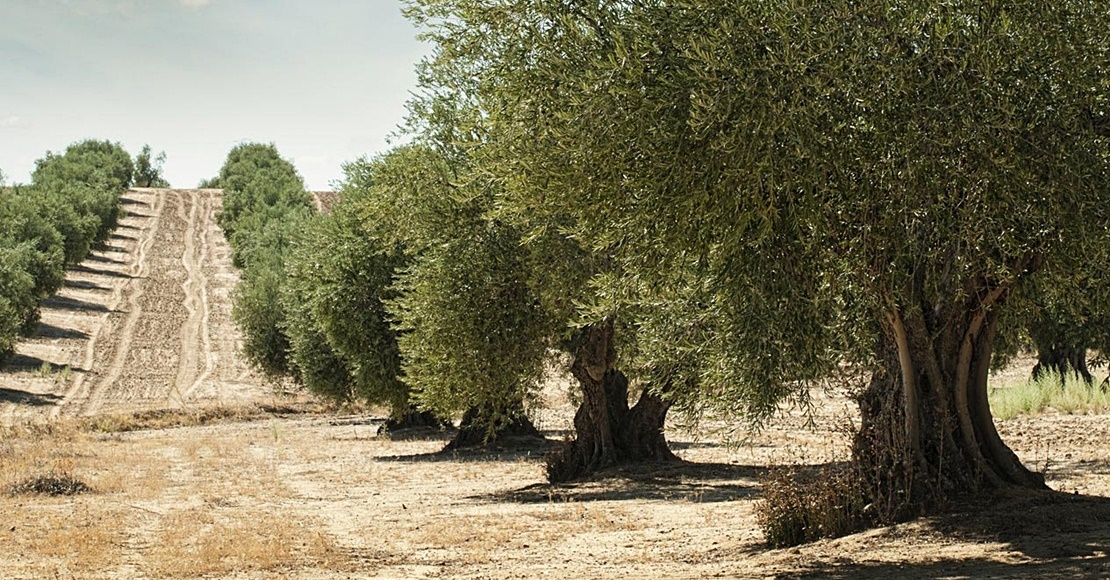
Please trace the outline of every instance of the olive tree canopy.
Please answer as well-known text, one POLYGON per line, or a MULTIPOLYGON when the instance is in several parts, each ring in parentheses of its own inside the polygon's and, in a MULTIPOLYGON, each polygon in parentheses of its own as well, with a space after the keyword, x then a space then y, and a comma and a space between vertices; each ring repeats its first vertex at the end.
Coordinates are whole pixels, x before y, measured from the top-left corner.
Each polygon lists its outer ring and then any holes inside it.
POLYGON ((745 0, 631 0, 614 2, 419 0, 410 11, 438 47, 422 73, 427 93, 456 93, 477 109, 470 146, 475 163, 506 192, 499 202, 508 214, 561 213, 572 217, 572 235, 614 258, 622 275, 596 278, 609 308, 646 312, 644 357, 687 377, 669 397, 690 406, 713 404, 757 419, 846 361, 875 373, 861 400, 863 423, 854 454, 864 465, 899 465, 896 477, 876 475, 875 485, 900 487, 918 498, 989 485, 1043 485, 1000 440, 991 419, 986 382, 998 318, 1031 276, 1077 287, 1071 300, 1089 299, 1074 282, 1079 260, 1105 265, 1110 249, 1108 190, 1110 115, 1110 14, 1101 3, 1083 0, 995 2, 894 0, 769 2, 745 0))

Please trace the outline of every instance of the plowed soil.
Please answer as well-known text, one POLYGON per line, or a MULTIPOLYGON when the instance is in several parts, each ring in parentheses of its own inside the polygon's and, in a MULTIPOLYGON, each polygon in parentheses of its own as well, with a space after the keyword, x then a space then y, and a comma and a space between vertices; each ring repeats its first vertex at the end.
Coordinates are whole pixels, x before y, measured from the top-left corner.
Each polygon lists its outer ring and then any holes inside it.
MULTIPOLYGON (((247 413, 254 420, 130 431, 89 427, 91 419, 149 409, 168 409, 195 418, 202 408, 305 407, 278 397, 239 360, 228 295, 238 279, 214 216, 220 202, 219 190, 135 190, 125 196, 127 215, 108 247, 69 273, 65 290, 47 304, 39 333, 20 347, 16 362, 0 375, 0 474, 0 578, 150 578, 177 577, 246 578, 1103 578, 1110 577, 1110 416, 1049 414, 998 421, 1000 432, 1028 465, 1044 472, 1056 494, 1006 493, 992 500, 954 502, 950 514, 783 550, 766 550, 754 514, 768 466, 786 463, 808 468, 845 459, 854 408, 844 392, 815 391, 813 416, 786 407, 766 429, 738 446, 730 444, 728 424, 710 423, 693 432, 674 428, 667 435, 685 464, 614 470, 591 482, 554 487, 543 483, 542 444, 523 442, 480 452, 440 453, 450 433, 426 430, 389 439, 376 436, 381 416, 372 412, 247 413), (21 484, 66 478, 88 485, 91 492, 60 496, 21 493, 21 484)), ((567 381, 554 376, 533 415, 551 441, 567 436, 573 414, 567 381)))
POLYGON ((82 415, 148 408, 183 407, 253 399, 267 392, 238 356, 229 294, 239 278, 230 261, 230 249, 214 219, 222 198, 220 190, 168 190, 144 189, 129 191, 123 198, 124 218, 105 248, 94 252, 82 265, 69 271, 62 292, 44 303, 41 326, 35 336, 19 345, 16 358, 6 369, 0 399, 0 418, 8 423, 21 419, 82 415))

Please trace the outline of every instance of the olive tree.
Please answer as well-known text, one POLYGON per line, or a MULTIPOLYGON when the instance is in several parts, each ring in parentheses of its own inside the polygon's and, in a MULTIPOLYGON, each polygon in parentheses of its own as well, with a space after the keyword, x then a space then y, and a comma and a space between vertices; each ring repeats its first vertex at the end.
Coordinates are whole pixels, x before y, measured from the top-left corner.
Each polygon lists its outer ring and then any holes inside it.
POLYGON ((287 281, 282 298, 289 316, 286 327, 290 340, 292 361, 306 387, 336 400, 355 400, 388 405, 391 414, 385 430, 437 424, 435 418, 414 408, 407 385, 403 382, 396 333, 385 304, 396 295, 392 287, 396 275, 405 262, 404 254, 398 243, 385 241, 384 236, 365 220, 361 206, 367 185, 357 178, 360 161, 347 165, 348 178, 338 204, 329 211, 314 215, 304 227, 286 264, 287 281))
POLYGON ((383 285, 374 298, 383 304, 382 318, 393 326, 393 333, 378 341, 379 347, 396 344, 400 374, 416 405, 441 417, 463 416, 451 448, 484 444, 511 435, 539 435, 525 414, 524 400, 534 392, 541 376, 544 350, 542 313, 527 284, 519 231, 484 215, 491 197, 481 184, 465 179, 465 158, 445 154, 425 144, 413 144, 348 166, 348 184, 343 194, 364 217, 365 235, 379 246, 377 264, 383 285))
POLYGON ((1043 478, 1027 470, 997 434, 987 399, 987 377, 999 318, 1029 279, 1073 278, 1078 257, 1103 264, 1108 259, 1109 111, 1107 80, 1110 14, 1094 2, 1028 0, 1009 3, 897 1, 773 2, 688 0, 612 2, 422 0, 411 11, 437 44, 436 67, 424 75, 428 87, 461 91, 483 112, 476 164, 507 193, 500 202, 517 212, 566 212, 574 235, 619 264, 621 275, 594 278, 614 305, 650 311, 661 299, 692 294, 696 303, 659 309, 685 319, 642 325, 643 333, 669 329, 667 336, 643 337, 643 357, 665 363, 690 352, 687 377, 663 395, 677 402, 714 404, 757 419, 848 361, 873 375, 861 399, 862 424, 853 452, 875 493, 909 510, 949 493, 1009 485, 1044 487, 1043 478))
POLYGON ((233 317, 243 333, 243 350, 249 362, 272 378, 295 376, 296 370, 289 361, 290 338, 287 333, 287 312, 281 299, 283 286, 286 280, 285 264, 295 238, 313 211, 311 200, 293 164, 282 158, 273 144, 246 143, 236 146, 229 152, 218 178, 223 190, 222 206, 217 218, 232 248, 233 263, 243 269, 242 277, 233 297, 233 317))
POLYGON ((165 153, 161 152, 152 158, 152 151, 150 145, 144 145, 139 154, 136 155, 134 162, 134 185, 137 187, 148 187, 163 188, 170 186, 163 176, 163 167, 166 157, 165 153))

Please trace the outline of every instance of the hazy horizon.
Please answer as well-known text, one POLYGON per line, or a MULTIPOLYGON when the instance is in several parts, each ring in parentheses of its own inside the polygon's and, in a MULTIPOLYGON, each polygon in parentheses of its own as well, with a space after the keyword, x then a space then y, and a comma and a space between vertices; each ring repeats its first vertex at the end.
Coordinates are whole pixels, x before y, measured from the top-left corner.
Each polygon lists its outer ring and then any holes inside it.
POLYGON ((404 119, 404 104, 415 85, 414 66, 427 49, 416 40, 416 29, 401 16, 401 0, 342 0, 323 2, 295 0, 0 0, 0 20, 6 24, 0 43, 0 72, 5 89, 0 92, 0 168, 9 183, 28 183, 36 159, 88 137, 119 142, 134 156, 145 143, 167 155, 163 174, 174 187, 190 187, 217 173, 228 151, 239 142, 274 142, 283 156, 293 161, 310 190, 325 190, 342 177, 341 163, 386 150, 388 137, 404 119))

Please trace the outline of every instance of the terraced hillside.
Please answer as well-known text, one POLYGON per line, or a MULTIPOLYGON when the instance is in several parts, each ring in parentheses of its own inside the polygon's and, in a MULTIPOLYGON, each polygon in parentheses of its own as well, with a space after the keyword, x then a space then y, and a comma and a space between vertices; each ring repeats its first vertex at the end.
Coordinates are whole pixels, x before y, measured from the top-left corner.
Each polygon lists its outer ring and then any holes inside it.
POLYGON ((215 220, 222 194, 220 190, 133 189, 123 196, 125 215, 107 246, 93 253, 84 263, 68 272, 63 290, 44 304, 41 325, 33 338, 19 345, 16 357, 0 376, 0 421, 89 414, 134 409, 186 406, 251 398, 266 390, 237 356, 237 334, 230 318, 230 292, 238 277, 230 261, 230 250, 215 220))

